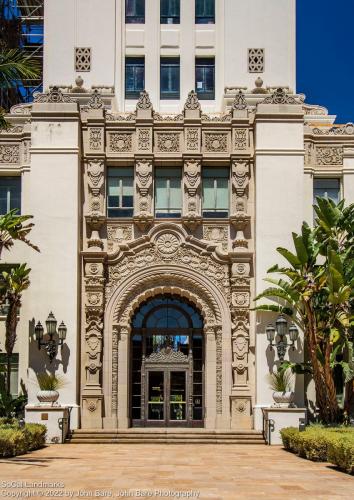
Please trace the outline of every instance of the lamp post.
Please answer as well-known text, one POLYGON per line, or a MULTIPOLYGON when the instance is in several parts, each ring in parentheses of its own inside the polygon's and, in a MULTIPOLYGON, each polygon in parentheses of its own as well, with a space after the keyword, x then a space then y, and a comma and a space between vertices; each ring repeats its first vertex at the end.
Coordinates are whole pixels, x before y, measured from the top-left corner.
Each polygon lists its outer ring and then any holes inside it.
POLYGON ((44 348, 47 352, 51 363, 56 355, 58 346, 62 346, 66 337, 67 331, 67 327, 62 320, 57 330, 57 321, 55 317, 52 312, 50 312, 46 321, 45 320, 47 335, 50 337, 46 340, 44 340, 44 328, 39 321, 35 327, 35 337, 38 344, 38 349, 44 348), (56 333, 58 334, 58 342, 53 338, 56 333))
POLYGON ((286 352, 288 346, 295 350, 295 343, 297 340, 299 335, 299 331, 294 323, 291 323, 289 328, 287 328, 287 322, 284 316, 280 314, 275 323, 275 328, 273 324, 269 324, 266 329, 266 333, 268 342, 269 342, 270 350, 273 350, 273 347, 276 347, 279 360, 283 363, 286 352), (287 333, 289 334, 290 344, 288 344, 287 337, 287 333))

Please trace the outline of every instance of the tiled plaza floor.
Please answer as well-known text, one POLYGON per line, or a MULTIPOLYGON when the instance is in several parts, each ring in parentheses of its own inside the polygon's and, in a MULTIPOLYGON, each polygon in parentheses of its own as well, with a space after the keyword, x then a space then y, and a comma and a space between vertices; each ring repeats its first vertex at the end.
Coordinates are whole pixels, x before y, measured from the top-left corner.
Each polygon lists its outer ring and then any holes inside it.
POLYGON ((309 462, 288 453, 279 447, 268 447, 260 445, 150 445, 128 444, 96 445, 77 444, 73 445, 54 445, 30 454, 10 459, 0 459, 0 498, 152 498, 156 500, 161 498, 246 499, 354 499, 354 477, 341 473, 327 464, 309 462), (60 482, 59 487, 41 487, 30 483, 35 481, 60 482))

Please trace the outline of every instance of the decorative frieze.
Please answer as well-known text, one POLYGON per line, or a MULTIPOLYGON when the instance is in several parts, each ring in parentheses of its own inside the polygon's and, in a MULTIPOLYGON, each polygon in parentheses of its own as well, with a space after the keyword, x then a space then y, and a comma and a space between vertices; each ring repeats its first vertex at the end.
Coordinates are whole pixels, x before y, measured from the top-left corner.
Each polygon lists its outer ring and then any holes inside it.
POLYGON ((180 152, 180 132, 165 132, 161 133, 157 132, 156 135, 156 149, 158 152, 167 153, 180 152))
POLYGON ((33 102, 36 103, 56 103, 54 104, 63 103, 75 103, 76 101, 69 96, 63 94, 63 93, 57 86, 53 86, 48 93, 40 93, 34 94, 34 97, 33 102))
POLYGON ((186 150, 189 152, 199 152, 200 146, 200 132, 199 128, 195 128, 189 127, 186 129, 185 136, 186 150))
POLYGON ((133 133, 120 133, 112 132, 108 134, 108 146, 109 152, 114 152, 121 153, 132 152, 133 148, 133 133))
POLYGON ((204 151, 212 153, 221 153, 228 152, 228 133, 210 132, 204 132, 204 151))
POLYGON ((235 150, 244 150, 248 149, 248 129, 246 128, 235 128, 233 131, 233 145, 235 150))
POLYGON ((140 128, 138 129, 137 130, 137 135, 138 139, 137 143, 137 147, 139 151, 147 152, 152 150, 152 129, 150 128, 140 128))
POLYGON ((343 147, 335 146, 316 146, 316 164, 323 166, 333 166, 337 165, 342 166, 343 164, 343 147))
POLYGON ((11 164, 16 165, 20 163, 20 145, 18 144, 0 144, 0 163, 5 164, 11 164))
POLYGON ((101 127, 90 127, 89 130, 89 146, 90 150, 95 151, 99 151, 103 149, 103 128, 101 127))

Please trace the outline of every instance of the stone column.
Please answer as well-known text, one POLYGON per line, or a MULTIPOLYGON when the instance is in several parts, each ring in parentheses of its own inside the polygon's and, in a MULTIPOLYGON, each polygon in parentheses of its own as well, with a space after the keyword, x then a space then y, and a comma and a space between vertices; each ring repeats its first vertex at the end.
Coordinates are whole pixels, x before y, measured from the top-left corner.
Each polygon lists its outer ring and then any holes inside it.
POLYGON ((129 390, 129 331, 127 327, 120 327, 120 330, 118 344, 118 399, 119 403, 118 408, 118 428, 129 428, 129 402, 128 398, 129 390))
POLYGON ((216 349, 215 332, 213 328, 205 328, 205 382, 204 380, 205 388, 205 396, 204 407, 206 408, 205 421, 205 428, 214 429, 216 424, 216 398, 217 400, 216 391, 216 349))

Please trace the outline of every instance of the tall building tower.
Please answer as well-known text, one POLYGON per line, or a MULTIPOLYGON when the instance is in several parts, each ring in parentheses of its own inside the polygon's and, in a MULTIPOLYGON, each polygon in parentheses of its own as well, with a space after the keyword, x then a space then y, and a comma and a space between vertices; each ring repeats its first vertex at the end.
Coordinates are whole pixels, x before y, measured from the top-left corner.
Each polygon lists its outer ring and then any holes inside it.
MULTIPOLYGON (((266 375, 280 363, 265 334, 269 316, 253 311, 255 297, 263 290, 267 270, 281 259, 275 247, 292 247, 291 232, 299 230, 303 220, 313 221, 313 193, 354 201, 354 126, 337 125, 324 107, 306 104, 295 88, 295 0, 45 0, 44 92, 36 94, 33 103, 14 107, 8 117, 13 127, 0 134, 0 208, 3 213, 14 207, 34 216, 35 226, 30 236, 42 251, 38 254, 18 244, 3 256, 7 266, 26 261, 32 269, 30 289, 23 296, 16 353, 19 364, 19 377, 29 390, 28 418, 39 420, 36 374, 46 370, 64 375, 68 382, 60 394, 60 404, 72 407, 71 426, 94 430, 145 427, 202 427, 213 433, 216 429, 262 431, 262 410, 273 402, 266 375), (63 347, 57 347, 51 360, 36 338, 35 326, 52 312, 68 326, 63 347)), ((305 395, 302 375, 296 378, 295 402, 299 409, 287 415, 294 425, 304 413, 305 395)), ((301 331, 294 350, 286 349, 285 356, 294 361, 304 360, 304 345, 301 331)), ((0 322, 0 346, 4 340, 4 321, 0 322)))

